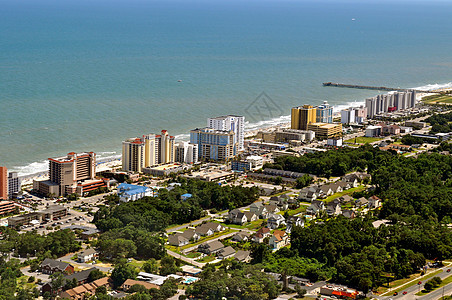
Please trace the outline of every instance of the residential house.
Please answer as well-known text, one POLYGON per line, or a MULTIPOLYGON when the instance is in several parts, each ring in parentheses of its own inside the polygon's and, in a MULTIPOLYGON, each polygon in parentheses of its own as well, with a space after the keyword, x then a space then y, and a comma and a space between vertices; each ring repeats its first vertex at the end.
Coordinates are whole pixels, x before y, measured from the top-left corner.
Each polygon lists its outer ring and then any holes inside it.
POLYGON ((356 200, 355 201, 355 206, 358 207, 363 207, 367 206, 368 202, 368 200, 366 198, 362 197, 356 200))
POLYGON ((329 202, 326 206, 326 211, 329 217, 336 216, 340 214, 341 214, 341 205, 332 201, 333 202, 329 202))
POLYGON ((288 201, 288 208, 292 209, 296 209, 300 206, 299 201, 295 198, 290 198, 288 201))
POLYGON ((320 212, 325 210, 325 206, 323 201, 315 200, 313 201, 312 201, 311 205, 307 208, 306 213, 310 215, 316 215, 320 212))
POLYGON ((78 262, 84 263, 95 260, 98 256, 98 252, 92 248, 89 248, 77 254, 78 262))
POLYGON ((381 207, 382 203, 381 204, 381 199, 374 195, 369 198, 368 199, 368 208, 371 209, 375 209, 381 207))
POLYGON ((355 212, 352 210, 343 210, 342 213, 343 216, 349 219, 353 219, 355 216, 355 212))
POLYGON ((349 189, 353 187, 352 183, 351 183, 341 180, 342 181, 337 181, 336 184, 340 186, 342 189, 342 191, 349 189))
POLYGON ((56 260, 52 259, 46 258, 41 264, 40 268, 42 273, 45 274, 52 274, 56 272, 62 272, 60 273, 70 274, 74 273, 74 268, 71 264, 56 260))
POLYGON ((203 224, 200 226, 212 229, 215 232, 220 232, 225 230, 225 227, 219 223, 212 222, 208 222, 208 223, 203 224))
POLYGON ((270 214, 267 221, 267 227, 271 229, 275 229, 279 227, 280 225, 284 225, 286 224, 285 219, 282 215, 276 214, 270 214))
POLYGON ((266 227, 264 227, 260 229, 251 237, 252 241, 258 243, 262 243, 265 238, 270 235, 270 229, 266 227))
POLYGON ((322 185, 317 188, 316 193, 320 196, 317 198, 325 198, 333 194, 334 193, 330 186, 331 185, 322 185))
POLYGON ((182 234, 182 236, 190 241, 196 241, 200 239, 200 236, 196 233, 194 229, 188 228, 190 229, 186 229, 182 234))
POLYGON ((153 288, 157 289, 161 288, 158 285, 144 281, 140 281, 131 279, 127 279, 121 286, 121 289, 125 291, 128 291, 132 286, 136 285, 140 285, 147 289, 148 290, 153 288))
POLYGON ((342 196, 338 198, 337 198, 340 202, 341 203, 343 204, 348 203, 352 201, 353 201, 353 197, 352 197, 348 195, 344 195, 342 196))
POLYGON ((109 278, 110 277, 104 277, 89 283, 87 283, 76 287, 72 289, 69 289, 60 293, 60 298, 70 299, 77 300, 81 300, 85 299, 85 295, 95 295, 95 290, 101 286, 105 286, 106 287, 110 285, 109 278))
POLYGON ((272 196, 271 198, 270 196, 269 203, 271 205, 277 205, 279 203, 280 199, 280 198, 276 196, 272 196))
POLYGON ((319 198, 318 188, 317 186, 313 186, 311 187, 307 187, 301 190, 300 191, 298 199, 301 201, 311 202, 316 199, 319 198))
POLYGON ((251 212, 247 211, 245 212, 244 213, 247 219, 247 222, 252 222, 257 220, 260 218, 255 214, 251 212))
POLYGON ((228 246, 218 251, 217 256, 220 259, 226 259, 233 256, 237 252, 230 246, 228 246))
POLYGON ((335 193, 339 193, 343 191, 343 190, 340 184, 336 183, 332 183, 327 186, 332 190, 333 194, 335 193))
POLYGON ((247 241, 249 239, 250 235, 249 233, 245 232, 241 232, 243 231, 239 232, 233 236, 231 240, 236 242, 240 242, 247 241))
POLYGON ((359 182, 361 181, 360 177, 356 174, 355 173, 351 173, 344 176, 342 180, 350 184, 352 188, 353 187, 357 187, 359 186, 359 182))
POLYGON ((286 231, 287 233, 291 233, 293 227, 296 226, 304 227, 304 220, 301 218, 296 216, 292 216, 288 218, 287 223, 286 231))
POLYGON ((237 261, 245 263, 249 263, 251 260, 250 251, 239 250, 235 253, 234 257, 237 261))
POLYGON ((196 234, 200 236, 210 236, 214 234, 214 230, 210 228, 201 226, 197 226, 195 230, 196 234))
POLYGON ((221 242, 217 241, 211 241, 213 242, 207 243, 208 242, 199 245, 198 247, 198 251, 202 253, 204 253, 208 255, 213 254, 215 254, 225 247, 224 246, 221 242))
POLYGON ((235 224, 242 225, 246 223, 247 222, 247 218, 245 214, 239 210, 238 209, 234 209, 228 213, 228 219, 230 223, 235 224))
MULTIPOLYGON (((266 209, 269 215, 270 214, 275 214, 279 212, 280 211, 278 207, 275 205, 264 205, 264 206, 266 209)), ((269 217, 267 214, 267 218, 269 217)))
POLYGON ((267 218, 267 215, 268 213, 266 209, 262 203, 261 202, 257 202, 250 205, 250 212, 254 213, 255 214, 260 218, 263 219, 267 218))
POLYGON ((181 247, 185 245, 189 244, 189 239, 185 238, 182 233, 177 233, 168 236, 168 242, 169 244, 174 246, 181 247))
POLYGON ((289 237, 285 231, 277 230, 275 230, 269 240, 269 245, 273 250, 277 250, 289 244, 289 237))

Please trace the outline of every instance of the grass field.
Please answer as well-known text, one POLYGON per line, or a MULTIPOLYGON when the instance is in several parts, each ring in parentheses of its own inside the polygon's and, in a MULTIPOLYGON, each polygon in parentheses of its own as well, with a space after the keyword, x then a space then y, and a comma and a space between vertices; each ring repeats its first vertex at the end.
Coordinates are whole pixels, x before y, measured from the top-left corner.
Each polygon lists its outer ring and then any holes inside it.
POLYGON ((326 199, 323 201, 327 203, 339 197, 346 195, 350 195, 354 193, 355 192, 359 192, 365 190, 365 186, 361 186, 363 185, 356 187, 357 188, 352 188, 339 193, 336 193, 326 198, 326 199))
POLYGON ((430 96, 424 97, 422 100, 424 103, 431 104, 452 103, 452 95, 432 95, 430 96))
MULTIPOLYGON (((357 137, 356 139, 356 143, 359 144, 363 144, 375 142, 381 140, 381 138, 373 137, 367 137, 361 136, 363 137, 357 137)), ((353 138, 351 139, 343 141, 346 143, 350 143, 354 144, 355 143, 355 139, 353 138)))

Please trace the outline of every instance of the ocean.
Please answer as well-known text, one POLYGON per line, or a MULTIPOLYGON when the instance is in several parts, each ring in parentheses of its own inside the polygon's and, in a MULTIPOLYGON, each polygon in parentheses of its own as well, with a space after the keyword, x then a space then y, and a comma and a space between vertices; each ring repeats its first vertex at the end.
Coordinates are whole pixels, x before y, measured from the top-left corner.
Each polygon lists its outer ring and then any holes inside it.
POLYGON ((289 120, 290 108, 298 105, 328 102, 338 108, 362 103, 366 97, 374 96, 378 91, 323 87, 322 81, 407 88, 452 85, 452 42, 451 1, 404 1, 354 0, 335 1, 313 0, 222 0, 121 0, 0 0, 0 164, 25 175, 47 170, 47 158, 80 151, 95 151, 99 158, 119 157, 123 139, 166 130, 172 135, 185 139, 190 129, 206 126, 206 118, 228 114, 246 115, 249 129, 289 120))

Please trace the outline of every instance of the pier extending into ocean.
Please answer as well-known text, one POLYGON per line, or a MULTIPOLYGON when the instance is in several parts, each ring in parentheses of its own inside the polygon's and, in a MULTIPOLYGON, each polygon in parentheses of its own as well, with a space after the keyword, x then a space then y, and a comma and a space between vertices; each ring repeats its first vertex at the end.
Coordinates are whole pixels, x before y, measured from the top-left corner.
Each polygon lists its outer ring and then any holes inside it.
POLYGON ((325 82, 322 86, 340 87, 347 88, 366 89, 373 90, 394 91, 398 91, 403 92, 414 91, 422 93, 429 93, 448 94, 452 94, 452 90, 443 90, 445 89, 437 90, 426 90, 410 89, 396 88, 381 86, 380 87, 372 86, 359 85, 351 84, 345 84, 329 82, 325 82))

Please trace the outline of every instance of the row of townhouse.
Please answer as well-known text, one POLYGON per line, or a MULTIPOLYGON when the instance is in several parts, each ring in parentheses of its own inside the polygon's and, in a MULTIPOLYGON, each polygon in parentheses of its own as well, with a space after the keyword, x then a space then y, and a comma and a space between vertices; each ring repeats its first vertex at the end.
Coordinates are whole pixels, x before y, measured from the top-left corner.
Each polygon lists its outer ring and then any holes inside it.
POLYGON ((186 229, 183 233, 176 233, 168 236, 168 243, 171 245, 180 247, 188 244, 191 242, 195 242, 199 240, 203 236, 210 236, 217 232, 223 232, 226 228, 222 225, 218 223, 212 222, 208 222, 210 223, 205 223, 199 226, 194 229, 190 228, 186 229))
POLYGON ((341 204, 353 201, 354 205, 358 208, 362 208, 375 209, 381 207, 382 203, 381 199, 376 196, 372 196, 367 199, 363 197, 356 200, 347 195, 337 198, 330 202, 325 204, 325 202, 318 200, 313 200, 311 204, 307 209, 306 214, 316 216, 321 212, 326 211, 327 215, 330 217, 341 215, 341 214, 348 218, 354 218, 355 214, 353 210, 342 210, 341 204))

